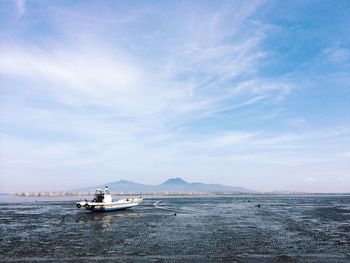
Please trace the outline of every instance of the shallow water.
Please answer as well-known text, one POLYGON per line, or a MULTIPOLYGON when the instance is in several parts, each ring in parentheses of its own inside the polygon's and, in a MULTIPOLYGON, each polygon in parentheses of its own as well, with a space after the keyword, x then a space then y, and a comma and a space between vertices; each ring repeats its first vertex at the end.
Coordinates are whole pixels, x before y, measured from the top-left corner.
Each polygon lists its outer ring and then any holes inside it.
POLYGON ((171 262, 333 262, 350 262, 350 196, 232 196, 228 197, 161 197, 145 199, 142 205, 129 210, 106 213, 94 213, 76 208, 73 200, 58 199, 54 200, 30 199, 20 203, 21 198, 11 201, 2 199, 0 203, 0 253, 2 262, 44 261, 101 262, 121 261, 136 262, 162 261, 171 262))

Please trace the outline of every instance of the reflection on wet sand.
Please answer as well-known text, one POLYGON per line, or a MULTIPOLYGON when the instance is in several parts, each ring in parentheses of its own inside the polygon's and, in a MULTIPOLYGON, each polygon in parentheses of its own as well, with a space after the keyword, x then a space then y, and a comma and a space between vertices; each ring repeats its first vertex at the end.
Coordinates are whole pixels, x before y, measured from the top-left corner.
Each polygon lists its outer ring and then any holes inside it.
POLYGON ((121 220, 131 220, 135 218, 139 217, 139 212, 132 210, 120 210, 122 211, 115 212, 97 213, 89 212, 85 212, 79 213, 75 215, 75 221, 76 223, 87 224, 85 227, 96 230, 103 230, 107 229, 112 226, 110 225, 117 224, 121 220))

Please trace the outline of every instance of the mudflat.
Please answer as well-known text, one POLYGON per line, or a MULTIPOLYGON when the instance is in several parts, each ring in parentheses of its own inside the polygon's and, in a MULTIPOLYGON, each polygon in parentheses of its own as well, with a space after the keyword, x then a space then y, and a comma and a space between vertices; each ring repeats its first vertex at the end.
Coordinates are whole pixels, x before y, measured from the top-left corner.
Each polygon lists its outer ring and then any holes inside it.
POLYGON ((295 196, 279 195, 238 195, 236 196, 204 197, 158 197, 146 198, 142 205, 129 210, 105 213, 94 213, 75 208, 75 202, 71 200, 63 200, 14 202, 0 201, 0 253, 2 262, 46 262, 190 262, 350 262, 350 195, 295 196))

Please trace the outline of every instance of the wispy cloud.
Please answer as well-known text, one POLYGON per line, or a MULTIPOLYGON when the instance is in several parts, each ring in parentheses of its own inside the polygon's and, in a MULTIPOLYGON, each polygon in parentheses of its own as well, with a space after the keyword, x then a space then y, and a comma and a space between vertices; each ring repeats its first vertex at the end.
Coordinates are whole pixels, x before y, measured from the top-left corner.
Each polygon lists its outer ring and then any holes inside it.
POLYGON ((23 16, 25 14, 26 10, 25 8, 26 0, 14 0, 15 2, 18 14, 19 17, 23 16))
POLYGON ((342 154, 340 155, 346 157, 350 158, 350 152, 346 152, 342 154))
POLYGON ((312 177, 309 177, 304 179, 306 180, 304 181, 313 182, 317 181, 318 180, 312 177))
POLYGON ((328 58, 331 62, 338 63, 349 61, 350 57, 350 53, 349 49, 345 48, 331 48, 324 51, 324 52, 328 57, 328 58))
MULTIPOLYGON (((90 32, 88 38, 83 36, 88 32, 81 32, 77 42, 69 47, 65 45, 66 41, 40 46, 29 44, 3 45, 1 49, 1 61, 0 72, 12 78, 24 78, 34 83, 45 83, 39 92, 47 96, 51 96, 63 103, 79 106, 94 105, 113 108, 116 114, 138 116, 148 114, 156 114, 161 117, 174 119, 184 116, 206 116, 256 103, 266 99, 282 99, 290 91, 290 84, 268 80, 254 76, 260 60, 266 56, 258 47, 263 39, 259 30, 253 29, 249 37, 228 43, 226 39, 235 37, 243 23, 260 4, 250 4, 240 6, 241 12, 235 15, 223 9, 214 14, 210 12, 202 14, 190 11, 185 14, 190 22, 184 24, 186 33, 180 32, 174 36, 176 47, 165 51, 153 43, 149 48, 163 52, 163 58, 154 60, 153 56, 148 58, 142 54, 142 61, 132 50, 116 45, 111 47, 102 43, 111 41, 110 36, 99 33, 93 37, 90 32), (228 30, 223 30, 228 26, 228 30)), ((70 19, 77 19, 73 16, 69 13, 70 19)), ((65 31, 70 31, 69 26, 65 31)))

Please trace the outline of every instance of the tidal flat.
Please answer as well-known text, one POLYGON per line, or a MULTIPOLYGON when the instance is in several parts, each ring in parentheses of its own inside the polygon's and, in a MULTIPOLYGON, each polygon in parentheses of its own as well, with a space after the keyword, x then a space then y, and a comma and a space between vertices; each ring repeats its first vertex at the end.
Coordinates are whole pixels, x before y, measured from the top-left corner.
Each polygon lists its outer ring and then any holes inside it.
POLYGON ((74 200, 30 200, 0 201, 0 252, 1 262, 213 262, 350 262, 350 195, 293 196, 285 195, 237 195, 235 196, 197 197, 147 197, 139 207, 124 211, 104 213, 94 213, 76 208, 74 200))

